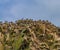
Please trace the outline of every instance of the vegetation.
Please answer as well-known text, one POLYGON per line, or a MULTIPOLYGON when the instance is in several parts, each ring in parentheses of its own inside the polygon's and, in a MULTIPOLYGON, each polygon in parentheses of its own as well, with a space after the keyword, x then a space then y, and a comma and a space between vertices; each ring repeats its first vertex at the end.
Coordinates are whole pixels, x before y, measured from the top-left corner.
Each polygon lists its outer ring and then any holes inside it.
POLYGON ((46 21, 42 20, 44 21, 38 20, 39 21, 34 21, 31 19, 27 19, 25 20, 19 20, 15 22, 7 22, 7 21, 3 23, 1 21, 0 24, 0 50, 60 50, 60 28, 58 27, 57 27, 50 22, 46 21))

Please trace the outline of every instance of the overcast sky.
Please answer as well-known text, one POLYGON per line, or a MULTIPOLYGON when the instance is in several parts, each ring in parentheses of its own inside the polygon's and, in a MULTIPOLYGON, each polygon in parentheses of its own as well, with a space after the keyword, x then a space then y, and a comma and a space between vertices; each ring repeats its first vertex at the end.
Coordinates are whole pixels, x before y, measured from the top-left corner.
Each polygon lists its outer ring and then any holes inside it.
POLYGON ((22 18, 26 19, 24 18, 28 18, 31 19, 29 18, 36 20, 40 19, 45 20, 49 20, 50 21, 57 26, 60 26, 60 0, 0 0, 0 21, 14 21, 22 18))

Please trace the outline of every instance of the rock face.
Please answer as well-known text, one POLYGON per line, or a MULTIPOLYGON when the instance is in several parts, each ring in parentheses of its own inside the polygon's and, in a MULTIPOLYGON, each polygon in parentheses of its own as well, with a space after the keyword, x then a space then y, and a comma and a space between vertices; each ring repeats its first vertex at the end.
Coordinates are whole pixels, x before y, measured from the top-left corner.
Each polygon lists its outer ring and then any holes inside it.
POLYGON ((25 19, 27 20, 19 20, 15 22, 16 23, 10 22, 0 23, 0 50, 60 50, 60 28, 58 27, 57 27, 51 23, 47 21, 43 21, 39 20, 38 21, 34 21, 30 19, 31 20, 25 19))

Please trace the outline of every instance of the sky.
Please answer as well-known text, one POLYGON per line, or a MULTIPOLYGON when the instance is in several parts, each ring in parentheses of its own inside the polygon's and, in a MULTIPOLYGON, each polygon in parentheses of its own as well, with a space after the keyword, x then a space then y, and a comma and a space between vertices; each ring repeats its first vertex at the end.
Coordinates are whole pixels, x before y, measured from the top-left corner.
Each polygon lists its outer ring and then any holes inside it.
POLYGON ((38 19, 44 20, 48 20, 54 24, 55 25, 60 27, 60 0, 0 0, 0 21, 15 21, 23 18, 24 19, 29 18, 27 19, 40 20, 38 19))

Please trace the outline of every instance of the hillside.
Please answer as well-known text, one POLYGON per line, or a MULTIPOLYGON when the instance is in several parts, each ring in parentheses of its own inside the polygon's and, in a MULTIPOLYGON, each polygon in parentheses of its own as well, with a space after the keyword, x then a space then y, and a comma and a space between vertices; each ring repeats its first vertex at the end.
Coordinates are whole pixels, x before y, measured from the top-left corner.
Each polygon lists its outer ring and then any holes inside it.
POLYGON ((60 50, 60 28, 55 26, 55 25, 50 22, 42 20, 41 22, 41 20, 35 21, 34 21, 31 19, 28 19, 24 20, 19 20, 15 22, 7 22, 7 21, 3 23, 1 21, 0 24, 0 50, 60 50))

